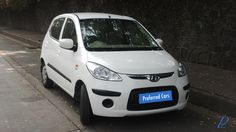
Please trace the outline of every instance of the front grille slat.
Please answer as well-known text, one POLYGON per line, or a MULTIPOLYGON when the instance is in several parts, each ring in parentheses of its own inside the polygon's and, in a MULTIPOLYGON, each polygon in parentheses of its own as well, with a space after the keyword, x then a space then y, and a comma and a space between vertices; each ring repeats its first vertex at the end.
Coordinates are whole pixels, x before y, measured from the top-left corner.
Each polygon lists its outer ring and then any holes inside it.
POLYGON ((138 75, 136 76, 133 75, 129 76, 130 78, 135 79, 147 79, 147 77, 145 76, 141 76, 143 75, 139 76, 138 75))
POLYGON ((168 73, 162 73, 157 75, 161 78, 165 78, 170 77, 172 76, 174 72, 170 72, 168 73))

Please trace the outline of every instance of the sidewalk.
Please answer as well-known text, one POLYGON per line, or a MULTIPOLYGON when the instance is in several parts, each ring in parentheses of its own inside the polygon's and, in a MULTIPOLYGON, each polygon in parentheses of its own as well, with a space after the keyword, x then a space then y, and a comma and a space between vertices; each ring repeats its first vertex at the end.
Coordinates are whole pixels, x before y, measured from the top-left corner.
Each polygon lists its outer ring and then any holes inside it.
POLYGON ((191 103, 196 104, 200 106, 206 107, 214 111, 222 113, 236 117, 236 72, 226 70, 213 67, 199 64, 189 63, 185 63, 186 67, 187 67, 189 79, 191 84, 192 92, 191 90, 190 101, 191 103))
POLYGON ((0 33, 4 34, 5 35, 21 41, 23 41, 27 43, 31 44, 36 47, 41 47, 41 44, 43 40, 44 36, 43 34, 40 34, 36 32, 33 32, 21 30, 16 30, 11 28, 5 27, 0 27, 0 33))
MULTIPOLYGON (((191 87, 190 102, 197 105, 201 106, 206 107, 214 111, 229 115, 236 117, 236 72, 230 71, 209 66, 191 63, 184 63, 186 64, 188 71, 188 75, 191 83, 191 87)), ((17 30, 4 27, 0 27, 0 33, 31 44, 38 47, 41 47, 41 43, 43 39, 44 35, 34 32, 25 31, 21 30, 17 30)))
POLYGON ((40 131, 61 132, 74 130, 77 128, 55 107, 39 92, 28 83, 28 81, 23 78, 4 58, 0 52, 0 85, 1 83, 0 90, 0 130, 6 132, 16 132, 23 131, 25 132, 40 131))

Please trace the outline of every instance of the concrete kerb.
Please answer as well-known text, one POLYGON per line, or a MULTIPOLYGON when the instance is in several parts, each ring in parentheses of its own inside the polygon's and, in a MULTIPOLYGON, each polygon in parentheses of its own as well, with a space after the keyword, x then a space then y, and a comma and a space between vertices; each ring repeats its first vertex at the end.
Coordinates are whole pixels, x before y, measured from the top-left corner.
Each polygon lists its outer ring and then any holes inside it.
POLYGON ((190 93, 190 97, 189 101, 194 104, 200 106, 204 107, 216 112, 221 113, 221 115, 224 114, 229 116, 236 117, 236 103, 233 101, 229 99, 225 98, 221 96, 212 94, 212 95, 207 93, 203 91, 201 91, 193 87, 192 88, 190 93))
POLYGON ((8 32, 4 30, 0 30, 0 34, 1 32, 2 34, 10 37, 24 42, 30 44, 34 46, 30 48, 41 48, 41 43, 30 39, 29 38, 25 38, 21 36, 14 34, 8 32))

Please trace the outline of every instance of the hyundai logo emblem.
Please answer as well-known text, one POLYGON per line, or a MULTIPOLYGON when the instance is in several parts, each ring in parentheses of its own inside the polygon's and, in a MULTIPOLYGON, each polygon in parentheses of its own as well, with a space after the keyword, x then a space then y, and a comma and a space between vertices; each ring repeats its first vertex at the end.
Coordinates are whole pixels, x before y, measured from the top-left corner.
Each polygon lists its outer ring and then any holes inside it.
POLYGON ((156 82, 160 80, 160 77, 157 75, 147 75, 147 79, 152 82, 156 82))

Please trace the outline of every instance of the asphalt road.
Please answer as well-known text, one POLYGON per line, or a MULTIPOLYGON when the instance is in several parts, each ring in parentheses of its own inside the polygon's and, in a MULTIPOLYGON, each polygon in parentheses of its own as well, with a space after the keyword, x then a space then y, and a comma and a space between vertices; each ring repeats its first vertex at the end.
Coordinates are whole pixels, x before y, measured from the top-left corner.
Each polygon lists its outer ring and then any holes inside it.
MULTIPOLYGON (((166 132, 171 131, 181 132, 188 131, 196 132, 203 131, 236 131, 236 119, 229 117, 229 123, 225 124, 225 128, 217 128, 217 126, 220 121, 222 115, 208 110, 208 109, 189 104, 185 110, 179 111, 153 115, 136 117, 112 118, 96 117, 94 123, 89 126, 84 126, 80 123, 79 118, 79 109, 74 103, 73 99, 69 95, 64 92, 57 85, 52 89, 43 89, 41 85, 37 83, 33 83, 34 87, 39 90, 43 97, 48 99, 52 105, 56 107, 71 123, 73 125, 82 131, 97 131, 102 132, 119 131, 144 131, 153 132, 162 131, 166 132)), ((0 34, 0 52, 14 62, 13 64, 21 68, 26 71, 26 73, 38 82, 40 79, 39 66, 39 61, 40 49, 32 47, 25 43, 20 42, 4 36, 0 34)))

